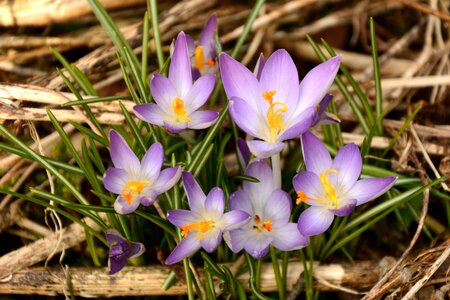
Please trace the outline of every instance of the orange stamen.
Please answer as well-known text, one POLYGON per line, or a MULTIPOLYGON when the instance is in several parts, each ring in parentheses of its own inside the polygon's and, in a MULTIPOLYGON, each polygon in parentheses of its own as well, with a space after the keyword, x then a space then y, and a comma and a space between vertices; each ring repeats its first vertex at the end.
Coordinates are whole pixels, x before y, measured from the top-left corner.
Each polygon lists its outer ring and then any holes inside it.
POLYGON ((176 115, 184 121, 186 122, 190 122, 190 119, 186 117, 186 112, 187 114, 185 107, 184 102, 183 100, 179 98, 175 98, 172 103, 172 106, 176 115))
POLYGON ((207 62, 208 66, 211 68, 215 66, 215 61, 211 58, 209 58, 207 62))
POLYGON ((268 219, 263 222, 262 222, 260 217, 257 215, 255 215, 254 218, 255 225, 252 227, 260 232, 264 229, 270 232, 272 231, 272 223, 270 219, 268 219))
POLYGON ((197 237, 201 240, 205 238, 205 234, 209 231, 214 227, 213 221, 209 220, 207 221, 199 221, 199 222, 186 225, 181 225, 182 233, 181 231, 181 236, 184 237, 190 232, 197 230, 197 237))
POLYGON ((203 50, 203 46, 197 46, 195 50, 194 58, 195 60, 195 66, 198 70, 202 70, 205 64, 204 54, 203 50))
POLYGON ((298 190, 297 192, 297 196, 296 203, 297 205, 303 202, 305 202, 309 200, 317 200, 306 195, 306 193, 302 190, 298 190))
POLYGON ((142 180, 140 181, 131 181, 127 182, 125 186, 123 187, 121 195, 126 201, 128 205, 131 205, 134 194, 139 193, 141 193, 145 186, 145 185, 149 183, 149 181, 147 180, 142 180))

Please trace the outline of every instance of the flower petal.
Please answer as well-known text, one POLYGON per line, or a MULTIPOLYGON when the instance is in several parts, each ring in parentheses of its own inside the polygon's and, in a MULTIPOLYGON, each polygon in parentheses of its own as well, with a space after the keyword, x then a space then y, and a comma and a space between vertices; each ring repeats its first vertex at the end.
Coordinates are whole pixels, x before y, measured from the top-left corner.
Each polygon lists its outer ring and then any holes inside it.
POLYGON ((103 184, 106 190, 116 194, 120 194, 127 181, 128 176, 128 172, 123 169, 115 168, 108 168, 105 173, 103 179, 103 184))
POLYGON ((168 265, 176 263, 189 256, 196 252, 201 247, 199 239, 197 238, 195 234, 189 234, 184 238, 180 241, 180 242, 175 248, 166 260, 164 263, 168 265))
POLYGON ((188 54, 187 44, 186 39, 184 32, 180 32, 175 42, 174 51, 171 60, 169 68, 169 79, 172 83, 177 92, 179 98, 184 99, 192 86, 192 77, 190 60, 188 54))
POLYGON ((117 243, 121 241, 125 241, 126 240, 120 233, 120 232, 115 229, 111 228, 112 229, 108 229, 105 233, 105 237, 108 244, 110 246, 117 243))
POLYGON ((283 251, 289 251, 302 248, 306 246, 309 241, 308 237, 301 235, 297 227, 297 224, 293 223, 289 223, 284 226, 280 228, 274 228, 272 232, 273 238, 272 244, 277 248, 283 251))
POLYGON ((222 239, 222 233, 220 230, 218 233, 212 234, 208 234, 202 239, 200 241, 201 246, 209 253, 213 252, 216 250, 220 243, 222 239))
POLYGON ((306 132, 312 125, 316 117, 317 112, 315 108, 311 107, 303 111, 300 115, 295 117, 295 121, 290 124, 286 124, 287 129, 278 137, 278 141, 282 141, 294 138, 300 137, 300 135, 306 132))
POLYGON ((332 165, 332 161, 329 153, 322 142, 313 134, 307 130, 301 137, 303 157, 304 159, 307 171, 309 171, 318 174, 323 174, 326 170, 330 169, 332 165))
POLYGON ((187 128, 188 124, 187 122, 182 122, 172 123, 164 121, 163 124, 163 125, 168 131, 172 133, 177 134, 181 132, 187 128))
POLYGON ((192 211, 197 212, 204 210, 206 196, 200 187, 191 173, 184 171, 182 174, 182 178, 185 191, 188 199, 189 205, 192 211))
POLYGON ((292 203, 289 194, 284 191, 280 189, 276 189, 270 196, 268 200, 264 209, 264 219, 270 219, 272 223, 272 228, 280 228, 285 226, 289 221, 290 216, 292 207, 292 203))
POLYGON ((115 167, 126 170, 129 173, 138 174, 140 167, 140 161, 131 149, 123 138, 117 131, 111 130, 110 135, 110 151, 111 159, 115 167))
POLYGON ((299 199, 312 206, 322 206, 321 202, 315 201, 313 200, 317 199, 321 199, 323 195, 323 188, 319 177, 316 173, 305 171, 297 174, 293 179, 293 185, 296 193, 303 192, 307 199, 299 199))
POLYGON ((283 142, 272 143, 264 141, 258 140, 247 140, 247 143, 252 154, 256 156, 258 158, 262 159, 270 157, 280 152, 284 149, 285 145, 283 142))
POLYGON ((134 112, 137 117, 151 124, 162 126, 164 125, 164 117, 165 113, 162 109, 157 106, 159 105, 152 103, 148 103, 150 104, 142 104, 134 106, 133 109, 134 112))
POLYGON ((142 243, 134 242, 128 242, 132 245, 129 246, 131 246, 129 252, 130 250, 129 256, 130 254, 129 258, 133 258, 139 256, 143 253, 144 253, 145 249, 144 245, 142 243))
POLYGON ((303 236, 308 236, 317 235, 322 233, 326 231, 330 226, 335 216, 327 209, 323 207, 319 206, 314 206, 309 208, 302 212, 298 221, 298 228, 300 232, 303 236))
POLYGON ((146 179, 153 182, 158 178, 163 163, 164 157, 164 149, 160 143, 153 143, 146 153, 142 159, 140 171, 140 179, 146 179))
POLYGON ((394 185, 398 177, 386 177, 384 178, 370 178, 362 179, 356 182, 356 183, 352 188, 347 194, 348 197, 352 198, 357 200, 357 206, 365 203, 382 195, 394 185))
POLYGON ((166 77, 159 74, 154 74, 151 83, 151 93, 154 99, 158 106, 167 113, 172 113, 173 109, 172 108, 172 101, 178 97, 177 92, 174 87, 171 81, 166 77))
POLYGON ((257 183, 246 181, 244 181, 243 186, 245 191, 251 200, 253 209, 249 212, 252 216, 255 213, 260 215, 264 212, 264 208, 270 196, 272 195, 273 191, 277 189, 274 182, 273 174, 271 168, 267 164, 262 161, 253 161, 248 167, 245 173, 246 175, 251 176, 256 178, 260 181, 257 183))
POLYGON ((152 190, 149 190, 146 195, 139 198, 139 202, 144 206, 149 206, 153 204, 157 199, 158 194, 156 191, 152 190))
POLYGON ((245 168, 249 162, 250 161, 251 153, 245 140, 239 137, 237 140, 237 152, 239 160, 240 160, 241 166, 245 168))
POLYGON ((270 56, 265 64, 261 74, 260 84, 263 91, 274 91, 276 92, 273 98, 273 102, 280 102, 286 104, 288 111, 294 109, 297 105, 299 94, 299 81, 297 69, 292 59, 286 50, 282 49, 279 49, 270 56))
POLYGON ((238 190, 230 195, 229 200, 229 204, 230 208, 232 211, 237 210, 243 211, 249 214, 253 214, 253 210, 251 201, 247 194, 244 190, 238 190))
POLYGON ((206 74, 195 81, 195 82, 184 100, 186 105, 186 109, 188 113, 195 111, 205 104, 212 92, 214 88, 215 84, 215 75, 211 74, 206 74))
POLYGON ((233 230, 226 232, 224 232, 223 237, 228 247, 235 253, 241 251, 244 247, 248 239, 247 238, 247 231, 236 229, 237 230, 233 230))
POLYGON ((360 152, 358 148, 355 144, 348 144, 343 147, 338 151, 336 155, 333 163, 331 168, 338 171, 336 178, 335 187, 343 191, 347 191, 354 185, 358 178, 361 172, 362 166, 362 160, 360 152))
POLYGON ((229 111, 233 119, 240 128, 253 137, 262 138, 262 135, 258 132, 264 131, 267 126, 265 122, 263 122, 257 112, 252 107, 248 102, 238 97, 233 97, 229 102, 229 111))
POLYGON ((261 53, 256 64, 253 72, 257 79, 260 80, 261 74, 265 64, 265 59, 263 54, 261 53))
POLYGON ((109 268, 108 274, 111 275, 112 275, 118 272, 125 267, 126 263, 127 263, 126 259, 122 259, 113 257, 109 257, 108 262, 108 270, 109 268))
POLYGON ((215 52, 215 32, 217 28, 217 21, 216 14, 212 14, 208 20, 201 34, 198 44, 204 47, 203 49, 204 53, 214 59, 216 55, 212 56, 210 55, 215 52))
POLYGON ((215 111, 210 110, 207 110, 203 111, 196 111, 189 115, 190 121, 187 126, 191 129, 202 129, 210 127, 210 126, 216 122, 219 116, 219 113, 215 111))
POLYGON ((252 236, 248 237, 248 239, 244 247, 247 252, 252 256, 258 259, 264 257, 268 252, 270 243, 274 240, 270 237, 262 234, 255 234, 252 236))
POLYGON ((210 190, 205 200, 205 209, 208 215, 210 215, 216 219, 218 219, 222 217, 224 210, 225 205, 224 200, 224 196, 223 192, 220 188, 216 187, 215 187, 210 190))
POLYGON ((138 199, 132 199, 131 203, 129 205, 128 203, 123 197, 119 196, 118 196, 114 204, 114 208, 117 213, 122 214, 128 214, 136 210, 140 203, 138 199))
POLYGON ((167 219, 173 224, 180 228, 181 228, 182 225, 192 224, 197 222, 195 215, 192 211, 188 210, 179 209, 177 210, 168 210, 167 213, 167 219))
POLYGON ((357 203, 356 199, 347 199, 344 204, 341 203, 339 208, 335 210, 330 210, 334 215, 339 216, 346 216, 352 212, 355 208, 357 203))
POLYGON ((179 180, 181 176, 181 168, 177 166, 178 167, 173 167, 162 170, 154 184, 153 189, 157 194, 161 194, 165 192, 174 186, 179 180))
POLYGON ((325 96, 334 80, 334 79, 339 68, 341 58, 340 54, 330 59, 325 62, 320 64, 311 70, 304 78, 300 84, 299 91, 299 104, 296 110, 301 111, 309 107, 317 105, 325 96))
POLYGON ((250 220, 251 216, 247 213, 243 211, 239 210, 233 210, 224 214, 222 218, 222 223, 223 221, 224 226, 223 230, 226 231, 237 229, 241 227, 247 223, 250 220))
POLYGON ((224 52, 222 52, 220 56, 220 60, 219 62, 221 75, 225 91, 229 99, 234 97, 238 97, 244 100, 256 111, 258 111, 257 104, 261 98, 259 84, 254 74, 251 72, 243 65, 224 52))

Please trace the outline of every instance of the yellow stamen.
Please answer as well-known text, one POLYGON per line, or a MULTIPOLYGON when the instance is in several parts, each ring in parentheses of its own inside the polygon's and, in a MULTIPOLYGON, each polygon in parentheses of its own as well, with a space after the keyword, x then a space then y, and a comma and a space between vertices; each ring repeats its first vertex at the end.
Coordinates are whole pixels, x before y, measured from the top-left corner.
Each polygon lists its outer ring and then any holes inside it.
POLYGON ((260 217, 257 215, 255 215, 254 218, 255 225, 252 227, 260 232, 264 229, 270 232, 272 231, 272 223, 270 219, 268 219, 263 222, 262 222, 260 217))
POLYGON ((181 225, 182 233, 181 231, 181 236, 184 237, 190 232, 192 232, 197 229, 197 237, 201 240, 205 238, 205 234, 209 231, 214 227, 214 225, 213 221, 209 220, 207 221, 199 221, 199 222, 186 225, 181 225))
POLYGON ((203 46, 197 46, 195 50, 194 58, 195 60, 195 67, 199 70, 201 71, 203 68, 205 64, 204 54, 203 50, 203 46))
POLYGON ((128 181, 122 190, 121 196, 125 199, 129 206, 130 205, 131 205, 133 197, 133 195, 137 193, 141 193, 144 188, 146 184, 150 183, 150 181, 146 180, 143 180, 139 181, 128 181))
POLYGON ((271 142, 275 142, 278 135, 280 131, 284 130, 283 119, 283 114, 289 109, 284 103, 280 102, 273 102, 273 97, 276 93, 275 89, 270 91, 265 91, 262 93, 262 97, 269 102, 269 107, 266 114, 267 119, 271 132, 271 138, 272 138, 271 142), (277 109, 274 108, 277 106, 281 107, 277 109))
POLYGON ((337 170, 333 169, 327 169, 324 174, 319 174, 319 176, 322 186, 323 187, 325 191, 325 195, 328 201, 329 200, 334 206, 336 210, 338 207, 338 203, 336 193, 334 188, 330 183, 328 178, 328 174, 333 173, 337 174, 338 172, 337 170))
MULTIPOLYGON (((172 103, 172 106, 176 115, 184 121, 186 122, 190 122, 190 119, 186 117, 186 111, 183 100, 179 98, 175 98, 172 103)), ((177 120, 178 122, 178 117, 177 120)))

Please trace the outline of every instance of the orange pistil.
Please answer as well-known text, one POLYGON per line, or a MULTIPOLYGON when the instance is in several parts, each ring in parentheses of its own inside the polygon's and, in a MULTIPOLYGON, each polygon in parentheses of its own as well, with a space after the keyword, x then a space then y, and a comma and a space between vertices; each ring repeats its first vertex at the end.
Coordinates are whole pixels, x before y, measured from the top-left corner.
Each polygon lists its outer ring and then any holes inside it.
POLYGON ((271 132, 272 142, 275 142, 279 132, 284 129, 283 120, 283 114, 289 109, 284 103, 280 102, 273 102, 273 97, 276 93, 275 89, 270 91, 265 91, 262 93, 262 97, 269 102, 269 107, 266 114, 267 119, 271 132), (274 108, 277 106, 281 107, 277 109, 274 108))
POLYGON ((262 222, 261 218, 257 215, 255 215, 254 218, 255 226, 254 224, 253 228, 261 232, 264 229, 270 232, 272 231, 272 224, 271 220, 268 219, 263 222, 262 222))
POLYGON ((309 200, 315 200, 315 199, 308 196, 306 194, 303 190, 298 190, 297 192, 297 196, 296 203, 297 205, 303 202, 305 202, 309 200))
POLYGON ((215 61, 211 58, 209 58, 207 62, 208 66, 211 68, 215 66, 215 61))
POLYGON ((184 237, 190 232, 192 232, 197 229, 197 237, 201 240, 205 238, 205 233, 206 233, 211 230, 214 226, 213 221, 209 220, 207 221, 199 221, 199 222, 186 225, 181 225, 182 233, 181 231, 181 236, 184 237))
POLYGON ((128 205, 131 205, 134 194, 139 193, 141 193, 145 186, 145 185, 149 183, 149 181, 147 180, 142 180, 140 181, 133 181, 127 182, 123 189, 122 190, 121 196, 125 199, 128 205))
POLYGON ((176 115, 184 121, 186 122, 190 122, 190 119, 186 117, 186 112, 187 114, 185 107, 184 102, 183 100, 179 98, 175 98, 172 103, 172 106, 176 115))

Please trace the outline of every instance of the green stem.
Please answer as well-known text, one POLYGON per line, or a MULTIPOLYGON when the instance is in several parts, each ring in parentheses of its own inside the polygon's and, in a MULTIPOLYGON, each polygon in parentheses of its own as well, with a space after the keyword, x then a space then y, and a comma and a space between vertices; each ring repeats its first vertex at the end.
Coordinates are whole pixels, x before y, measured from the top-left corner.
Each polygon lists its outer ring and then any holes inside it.
POLYGON ((277 188, 281 188, 281 171, 280 154, 278 153, 271 157, 273 174, 274 181, 275 185, 277 188))
POLYGON ((191 270, 190 272, 189 259, 187 258, 183 260, 184 271, 185 271, 186 284, 188 292, 188 298, 189 300, 193 300, 195 299, 194 294, 192 277, 191 270))
POLYGON ((283 279, 280 272, 278 260, 276 255, 276 251, 274 247, 270 244, 270 254, 272 262, 272 264, 276 280, 278 290, 279 298, 280 299, 284 299, 285 297, 285 293, 283 279))
POLYGON ((160 70, 162 70, 164 66, 164 57, 159 29, 159 24, 158 15, 157 4, 156 0, 149 0, 148 5, 150 9, 153 34, 155 45, 158 63, 160 70))

